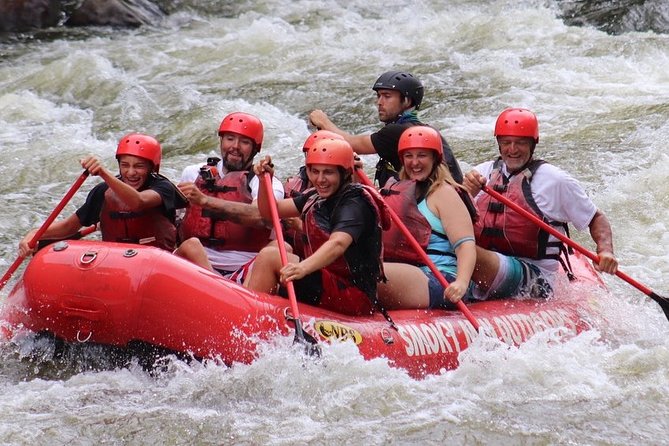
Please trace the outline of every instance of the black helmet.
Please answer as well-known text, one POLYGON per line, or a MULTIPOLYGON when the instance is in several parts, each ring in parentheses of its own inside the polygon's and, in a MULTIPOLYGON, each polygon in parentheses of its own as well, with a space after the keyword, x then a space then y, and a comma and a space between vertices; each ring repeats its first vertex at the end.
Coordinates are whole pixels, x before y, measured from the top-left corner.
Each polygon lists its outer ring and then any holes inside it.
POLYGON ((376 81, 373 87, 374 92, 380 89, 386 89, 399 91, 403 95, 411 100, 413 105, 417 109, 419 109, 424 93, 424 88, 421 82, 411 74, 399 71, 388 71, 380 76, 376 81))

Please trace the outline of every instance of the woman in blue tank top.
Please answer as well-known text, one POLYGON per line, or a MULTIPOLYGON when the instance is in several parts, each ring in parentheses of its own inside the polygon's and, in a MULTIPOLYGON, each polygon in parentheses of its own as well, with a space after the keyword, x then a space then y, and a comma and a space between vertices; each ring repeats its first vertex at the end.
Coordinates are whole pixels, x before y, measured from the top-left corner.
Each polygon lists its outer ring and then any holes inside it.
MULTIPOLYGON (((434 128, 423 126, 415 126, 407 129, 401 136, 398 149, 402 164, 400 179, 416 191, 414 200, 410 195, 406 198, 410 203, 404 203, 396 209, 391 200, 389 204, 404 221, 413 221, 411 231, 420 239, 427 239, 425 251, 450 284, 445 289, 427 266, 385 261, 384 266, 387 282, 379 284, 379 299, 387 309, 416 308, 433 308, 437 307, 454 308, 454 304, 462 299, 469 300, 471 296, 471 278, 476 260, 473 226, 471 216, 458 191, 461 186, 456 183, 442 162, 443 154, 441 137, 434 128), (414 212, 413 218, 406 218, 402 213, 414 212)), ((385 249, 392 251, 395 247, 386 245, 385 249)))

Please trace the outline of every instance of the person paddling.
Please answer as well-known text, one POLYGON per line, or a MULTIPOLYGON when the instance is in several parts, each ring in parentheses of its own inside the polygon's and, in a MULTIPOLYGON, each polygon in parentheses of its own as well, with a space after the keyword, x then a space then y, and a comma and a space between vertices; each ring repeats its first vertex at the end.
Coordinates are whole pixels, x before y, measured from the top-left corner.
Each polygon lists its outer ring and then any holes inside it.
MULTIPOLYGON (((261 217, 256 202, 261 183, 252 170, 254 157, 261 151, 265 130, 259 117, 243 112, 233 112, 223 118, 218 129, 220 158, 210 158, 207 163, 188 166, 184 169, 178 187, 188 199, 190 204, 179 227, 180 245, 175 254, 203 267, 241 283, 252 261, 262 247, 270 243, 271 231, 268 221, 261 217)), ((274 194, 278 199, 284 196, 282 184, 278 179, 273 179, 274 194)))
MULTIPOLYGON (((53 222, 42 235, 41 240, 65 239, 72 236, 83 227, 99 224, 103 241, 135 243, 157 247, 171 251, 176 248, 176 209, 185 207, 186 203, 175 186, 166 178, 158 174, 162 156, 162 149, 157 140, 151 136, 139 133, 131 133, 121 138, 118 144, 116 154, 120 174, 116 176, 104 167, 99 159, 93 156, 88 156, 81 160, 81 166, 94 176, 98 176, 104 180, 90 191, 84 204, 73 214, 65 219, 53 222)), ((33 229, 19 242, 19 252, 22 257, 35 251, 27 245, 37 230, 33 229)))
POLYGON ((381 191, 386 203, 396 213, 449 284, 445 288, 422 259, 422 253, 416 252, 401 230, 395 226, 384 233, 384 265, 387 281, 379 285, 379 297, 383 305, 389 309, 416 308, 452 308, 462 299, 471 300, 470 281, 476 258, 472 220, 469 212, 458 192, 461 187, 452 177, 442 161, 443 152, 441 136, 434 128, 423 126, 413 126, 402 132, 398 145, 399 156, 402 161, 400 181, 390 180, 381 191))
POLYGON ((539 140, 538 120, 532 111, 522 108, 510 108, 503 111, 497 118, 494 130, 499 152, 498 159, 479 164, 465 176, 463 185, 473 197, 480 217, 475 225, 477 249, 477 263, 472 277, 477 285, 475 294, 482 298, 501 298, 523 294, 535 297, 547 297, 551 295, 554 282, 561 264, 571 278, 567 252, 562 242, 541 229, 534 223, 503 204, 481 190, 483 185, 496 191, 563 233, 567 234, 567 224, 572 223, 579 231, 588 228, 597 248, 599 263, 594 265, 598 270, 611 274, 617 273, 618 262, 614 254, 611 227, 605 214, 595 206, 577 180, 561 169, 533 156, 539 140))
MULTIPOLYGON (((302 229, 301 219, 298 217, 293 218, 286 218, 282 220, 282 224, 285 228, 284 235, 285 240, 291 247, 294 253, 300 257, 304 256, 305 235, 302 229)), ((302 195, 305 191, 313 187, 313 185, 309 177, 306 165, 301 165, 296 175, 287 178, 284 184, 285 198, 295 198, 302 195)), ((324 139, 336 139, 343 140, 343 137, 333 132, 322 130, 318 130, 310 135, 304 142, 302 150, 305 157, 315 144, 317 142, 324 139)))
MULTIPOLYGON (((279 249, 274 246, 262 248, 244 285, 253 290, 276 294, 278 284, 293 280, 298 300, 348 314, 369 314, 377 307, 377 283, 383 276, 381 258, 382 242, 381 238, 382 228, 390 223, 380 209, 381 199, 373 188, 352 183, 354 156, 352 148, 346 141, 326 138, 315 143, 306 156, 306 164, 309 177, 315 187, 298 197, 279 200, 276 204, 280 218, 301 216, 308 243, 305 247, 306 258, 301 259, 293 254, 288 254, 288 265, 282 266, 279 249)), ((261 187, 258 199, 259 212, 266 218, 270 217, 269 199, 261 187)), ((273 173, 272 159, 268 156, 253 167, 256 175, 266 172, 273 173)))

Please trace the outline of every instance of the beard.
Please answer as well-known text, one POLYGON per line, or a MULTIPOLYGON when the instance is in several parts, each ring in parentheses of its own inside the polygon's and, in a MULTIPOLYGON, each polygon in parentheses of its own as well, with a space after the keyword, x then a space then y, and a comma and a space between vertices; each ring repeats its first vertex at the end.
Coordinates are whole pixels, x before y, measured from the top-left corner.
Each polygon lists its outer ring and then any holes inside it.
POLYGON ((227 171, 239 171, 246 170, 249 164, 251 157, 246 159, 235 160, 231 160, 226 153, 223 160, 223 165, 227 171))

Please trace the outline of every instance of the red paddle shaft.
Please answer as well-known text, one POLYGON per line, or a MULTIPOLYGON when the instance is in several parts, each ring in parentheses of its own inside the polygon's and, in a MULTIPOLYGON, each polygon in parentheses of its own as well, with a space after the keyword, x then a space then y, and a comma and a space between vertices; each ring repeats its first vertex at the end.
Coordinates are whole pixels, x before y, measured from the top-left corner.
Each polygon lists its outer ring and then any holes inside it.
MULTIPOLYGON (((599 256, 585 248, 529 212, 488 186, 484 185, 482 190, 497 200, 501 202, 513 210, 531 221, 569 246, 578 251, 593 261, 599 263, 599 256)), ((614 274, 656 301, 661 307, 669 320, 669 301, 638 282, 619 270, 614 274)))
MULTIPOLYGON (((295 327, 295 341, 304 344, 306 349, 307 354, 312 355, 320 356, 320 348, 316 344, 316 339, 304 332, 300 316, 294 285, 292 281, 288 281, 285 285, 287 290, 295 327)), ((268 200, 274 228, 278 244, 278 248, 280 253, 281 263, 283 266, 287 265, 288 261, 282 228, 278 212, 278 209, 272 185, 272 176, 265 172, 262 176, 262 180, 268 200)))
MULTIPOLYGON (((386 209, 389 213, 393 221, 401 231, 416 252, 420 255, 422 260, 430 269, 433 274, 437 278, 444 288, 448 287, 449 283, 413 236, 393 209, 387 206, 386 209)), ((461 311, 467 319, 473 326, 477 330, 479 330, 480 326, 476 318, 462 301, 458 301, 456 305, 459 311, 461 311)), ((357 169, 356 172, 360 181, 367 186, 372 186, 372 182, 361 169, 357 169)))
MULTIPOLYGON (((33 249, 41 237, 67 204, 89 175, 89 171, 84 171, 77 179, 48 217, 29 242, 29 247, 33 249)), ((12 264, 8 270, 0 280, 0 290, 4 287, 18 267, 19 267, 25 258, 25 256, 19 256, 12 264)))

